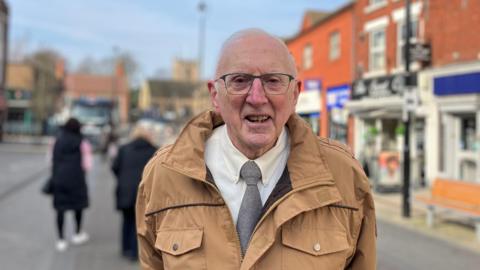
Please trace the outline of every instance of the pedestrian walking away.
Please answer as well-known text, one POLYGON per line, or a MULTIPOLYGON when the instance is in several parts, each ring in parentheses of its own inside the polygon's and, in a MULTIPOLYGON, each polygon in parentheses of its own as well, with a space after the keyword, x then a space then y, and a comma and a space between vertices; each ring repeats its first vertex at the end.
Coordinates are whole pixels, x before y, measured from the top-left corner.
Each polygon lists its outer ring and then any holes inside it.
POLYGON ((135 202, 138 186, 141 179, 141 175, 144 167, 155 152, 156 148, 152 143, 152 136, 149 131, 139 125, 133 129, 130 142, 120 147, 119 151, 112 165, 112 170, 116 176, 117 182, 115 191, 116 205, 117 210, 121 211, 123 220, 121 232, 121 255, 129 260, 136 261, 138 258, 138 251, 136 235, 135 220, 135 202))
POLYGON ((207 83, 213 109, 197 116, 186 125, 174 143, 159 150, 145 168, 137 196, 136 213, 141 269, 327 269, 371 270, 376 268, 376 225, 373 201, 368 180, 359 164, 346 146, 331 140, 317 137, 308 124, 294 112, 302 82, 297 78, 296 64, 283 41, 259 29, 247 29, 234 34, 224 42, 218 60, 214 78, 207 83))
POLYGON ((53 206, 56 211, 56 221, 58 236, 56 247, 57 251, 66 251, 68 244, 64 234, 64 227, 65 213, 68 211, 73 211, 75 215, 75 232, 71 239, 71 244, 82 244, 89 240, 89 236, 86 232, 82 230, 82 224, 83 210, 89 206, 88 190, 86 179, 86 173, 91 169, 92 163, 92 158, 91 147, 87 140, 83 139, 81 132, 81 124, 76 118, 70 118, 63 127, 60 133, 54 141, 52 155, 52 176, 51 181, 53 194, 53 206))

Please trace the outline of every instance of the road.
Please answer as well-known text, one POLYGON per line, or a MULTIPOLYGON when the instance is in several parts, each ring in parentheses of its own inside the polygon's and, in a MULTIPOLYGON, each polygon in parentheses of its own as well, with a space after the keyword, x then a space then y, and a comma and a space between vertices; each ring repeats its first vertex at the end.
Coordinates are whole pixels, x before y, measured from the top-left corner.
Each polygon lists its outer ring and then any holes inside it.
MULTIPOLYGON (((138 269, 138 265, 124 260, 119 255, 120 216, 114 211, 113 194, 113 178, 106 163, 99 157, 95 157, 94 168, 88 178, 91 198, 91 206, 85 213, 85 230, 91 234, 91 241, 82 246, 69 248, 65 253, 57 253, 54 248, 55 239, 54 213, 51 207, 51 199, 38 192, 47 174, 45 156, 45 147, 12 146, 0 144, 0 231, 0 269, 5 270, 30 269, 47 270, 86 270, 107 269, 129 270, 138 269)), ((480 255, 446 242, 379 220, 378 225, 378 270, 460 269, 465 270, 477 269, 480 264, 480 255)), ((73 224, 71 216, 67 221, 67 235, 71 235, 73 224)))
POLYGON ((480 254, 465 249, 450 243, 418 233, 384 221, 379 220, 378 225, 377 248, 378 270, 423 270, 427 269, 442 270, 460 269, 465 270, 474 270, 479 269, 480 263, 480 254))

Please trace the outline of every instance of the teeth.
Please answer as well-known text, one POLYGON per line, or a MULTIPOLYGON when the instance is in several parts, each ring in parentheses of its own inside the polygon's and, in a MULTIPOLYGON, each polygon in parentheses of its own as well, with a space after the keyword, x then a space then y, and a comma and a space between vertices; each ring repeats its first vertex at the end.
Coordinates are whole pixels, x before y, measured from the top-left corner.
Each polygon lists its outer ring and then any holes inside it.
POLYGON ((266 116, 251 116, 247 117, 249 121, 257 122, 261 122, 265 121, 270 117, 266 116))

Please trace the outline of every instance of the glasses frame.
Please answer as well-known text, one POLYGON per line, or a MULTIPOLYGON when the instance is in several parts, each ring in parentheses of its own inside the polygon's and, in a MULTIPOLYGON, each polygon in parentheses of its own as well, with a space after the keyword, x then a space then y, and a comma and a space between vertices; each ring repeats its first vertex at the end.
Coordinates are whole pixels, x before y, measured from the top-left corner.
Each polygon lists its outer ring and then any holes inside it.
POLYGON ((244 95, 249 93, 252 87, 254 80, 258 78, 259 79, 266 94, 271 95, 282 95, 287 93, 290 87, 291 81, 296 79, 295 77, 289 74, 283 73, 266 73, 259 75, 255 75, 247 73, 235 72, 237 73, 228 73, 221 76, 216 79, 215 82, 220 81, 218 80, 223 80, 226 92, 231 95, 244 95), (283 75, 288 76, 289 80, 288 84, 284 92, 280 93, 269 93, 266 89, 263 82, 262 77, 263 77, 267 75, 283 75), (239 92, 233 92, 229 91, 225 80, 227 76, 232 75, 236 75, 234 74, 241 75, 247 75, 252 77, 253 79, 250 84, 247 91, 238 93, 239 92))

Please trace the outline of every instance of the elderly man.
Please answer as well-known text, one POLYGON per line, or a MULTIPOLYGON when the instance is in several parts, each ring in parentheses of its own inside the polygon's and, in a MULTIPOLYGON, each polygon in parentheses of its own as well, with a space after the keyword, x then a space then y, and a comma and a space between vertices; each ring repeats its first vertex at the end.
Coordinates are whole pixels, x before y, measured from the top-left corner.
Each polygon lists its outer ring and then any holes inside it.
POLYGON ((137 226, 142 269, 368 269, 375 269, 375 223, 374 206, 367 179, 359 165, 345 147, 332 141, 316 137, 307 124, 294 113, 301 84, 296 78, 295 63, 283 42, 261 30, 251 29, 236 33, 225 42, 221 51, 214 80, 207 83, 215 111, 201 114, 188 123, 174 144, 160 150, 145 168, 137 199, 137 226))

